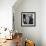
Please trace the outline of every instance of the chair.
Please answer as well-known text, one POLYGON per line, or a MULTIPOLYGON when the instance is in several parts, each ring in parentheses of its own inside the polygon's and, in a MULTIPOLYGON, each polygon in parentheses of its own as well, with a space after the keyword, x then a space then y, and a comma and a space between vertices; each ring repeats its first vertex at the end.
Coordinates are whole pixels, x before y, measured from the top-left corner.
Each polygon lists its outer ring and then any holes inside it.
POLYGON ((26 40, 25 42, 25 46, 35 46, 35 43, 31 40, 26 40))
POLYGON ((21 46, 22 44, 22 33, 15 33, 15 38, 16 46, 21 46))

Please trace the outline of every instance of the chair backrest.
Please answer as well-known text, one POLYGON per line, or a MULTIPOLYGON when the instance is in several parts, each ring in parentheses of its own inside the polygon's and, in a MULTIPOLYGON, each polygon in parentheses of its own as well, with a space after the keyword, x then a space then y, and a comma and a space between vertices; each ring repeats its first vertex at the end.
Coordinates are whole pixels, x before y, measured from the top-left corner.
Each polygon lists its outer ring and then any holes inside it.
POLYGON ((15 33, 15 37, 16 41, 15 39, 16 43, 16 46, 21 46, 22 42, 22 33, 15 33))
POLYGON ((25 46, 35 46, 35 43, 31 40, 26 40, 25 42, 25 46))

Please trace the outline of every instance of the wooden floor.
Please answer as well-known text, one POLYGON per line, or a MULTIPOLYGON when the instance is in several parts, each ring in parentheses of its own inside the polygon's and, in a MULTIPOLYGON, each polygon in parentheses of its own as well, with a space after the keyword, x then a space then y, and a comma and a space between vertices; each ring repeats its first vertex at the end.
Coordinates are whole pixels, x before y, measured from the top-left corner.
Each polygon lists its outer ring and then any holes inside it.
POLYGON ((16 46, 15 43, 15 39, 11 40, 6 40, 6 42, 2 43, 0 46, 16 46))

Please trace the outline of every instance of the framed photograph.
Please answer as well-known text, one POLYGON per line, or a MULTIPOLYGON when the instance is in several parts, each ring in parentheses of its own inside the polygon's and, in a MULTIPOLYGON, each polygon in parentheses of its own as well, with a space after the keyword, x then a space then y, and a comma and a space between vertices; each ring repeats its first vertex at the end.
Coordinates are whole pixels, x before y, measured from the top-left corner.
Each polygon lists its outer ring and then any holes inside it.
POLYGON ((21 12, 21 26, 27 27, 31 27, 36 26, 36 12, 21 12))

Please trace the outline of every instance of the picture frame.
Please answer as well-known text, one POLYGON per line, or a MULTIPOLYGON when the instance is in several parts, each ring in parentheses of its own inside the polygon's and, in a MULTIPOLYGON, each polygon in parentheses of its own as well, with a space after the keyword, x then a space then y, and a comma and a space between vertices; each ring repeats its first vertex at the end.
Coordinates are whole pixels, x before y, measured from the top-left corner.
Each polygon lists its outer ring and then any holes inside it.
POLYGON ((21 26, 24 27, 35 27, 36 25, 36 12, 21 12, 21 26))

